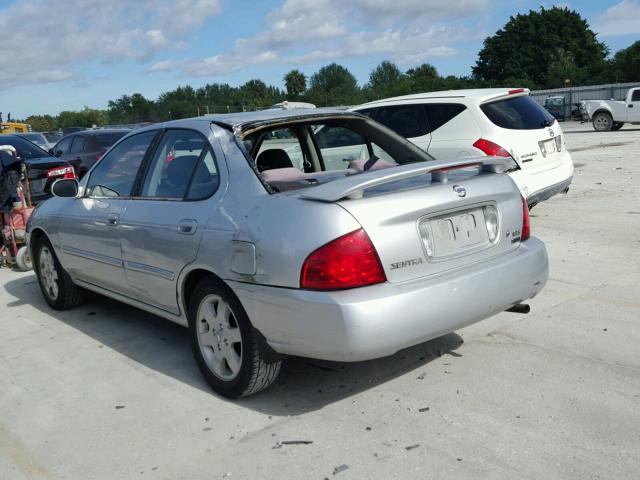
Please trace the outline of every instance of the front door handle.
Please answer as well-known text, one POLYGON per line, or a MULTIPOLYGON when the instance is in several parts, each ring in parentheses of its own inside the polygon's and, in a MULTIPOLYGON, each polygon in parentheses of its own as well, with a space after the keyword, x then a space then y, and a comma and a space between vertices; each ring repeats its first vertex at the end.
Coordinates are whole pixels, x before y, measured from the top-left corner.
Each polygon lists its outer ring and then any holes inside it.
POLYGON ((196 220, 190 219, 182 219, 178 224, 178 233, 188 235, 192 235, 196 232, 198 224, 196 220))
POLYGON ((112 213, 107 215, 107 225, 110 226, 115 226, 119 225, 120 215, 116 213, 112 213))

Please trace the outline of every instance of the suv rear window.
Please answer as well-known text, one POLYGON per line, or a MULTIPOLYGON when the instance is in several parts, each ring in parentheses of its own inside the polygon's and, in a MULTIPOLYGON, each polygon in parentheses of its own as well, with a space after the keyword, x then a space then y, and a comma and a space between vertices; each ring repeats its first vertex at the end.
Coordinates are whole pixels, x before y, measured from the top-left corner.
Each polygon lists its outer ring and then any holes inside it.
POLYGON ((556 119, 541 106, 528 96, 519 96, 512 98, 504 99, 484 104, 479 107, 490 121, 499 127, 507 129, 518 130, 529 130, 540 129, 553 124, 556 119))

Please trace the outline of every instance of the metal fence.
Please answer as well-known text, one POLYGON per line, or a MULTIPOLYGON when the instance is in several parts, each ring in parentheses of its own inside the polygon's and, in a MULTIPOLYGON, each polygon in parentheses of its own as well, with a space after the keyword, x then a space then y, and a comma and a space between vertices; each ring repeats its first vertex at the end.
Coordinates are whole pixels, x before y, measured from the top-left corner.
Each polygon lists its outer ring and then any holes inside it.
POLYGON ((572 106, 584 100, 606 99, 625 100, 627 92, 629 88, 640 87, 640 82, 624 83, 562 88, 531 91, 531 96, 535 101, 544 106, 546 98, 550 96, 565 96, 565 115, 568 119, 571 116, 572 106))

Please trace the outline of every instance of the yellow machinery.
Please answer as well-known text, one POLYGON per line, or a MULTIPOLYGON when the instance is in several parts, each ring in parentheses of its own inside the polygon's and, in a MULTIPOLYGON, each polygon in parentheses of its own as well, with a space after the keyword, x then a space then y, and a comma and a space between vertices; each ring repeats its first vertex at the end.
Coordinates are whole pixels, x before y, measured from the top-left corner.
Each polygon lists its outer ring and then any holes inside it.
POLYGON ((30 125, 24 123, 12 122, 0 122, 0 134, 23 133, 28 133, 30 130, 30 125))

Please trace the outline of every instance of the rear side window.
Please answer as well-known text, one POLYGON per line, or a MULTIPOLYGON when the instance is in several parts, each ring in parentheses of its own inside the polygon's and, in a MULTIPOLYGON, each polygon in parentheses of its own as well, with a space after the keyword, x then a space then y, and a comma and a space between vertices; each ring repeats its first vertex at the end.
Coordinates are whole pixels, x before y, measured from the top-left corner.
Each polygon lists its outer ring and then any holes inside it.
POLYGON ((405 105, 403 106, 383 107, 378 109, 375 120, 381 123, 405 138, 411 138, 423 136, 429 132, 424 116, 423 105, 405 105))
POLYGON ((640 101, 640 89, 633 91, 631 101, 633 102, 640 101))
POLYGON ((425 107, 431 133, 450 121, 464 111, 466 107, 460 104, 426 104, 425 107))
POLYGON ((531 130, 538 129, 552 125, 556 119, 541 106, 528 96, 520 96, 499 100, 481 105, 480 108, 493 124, 502 128, 516 130, 531 130))

